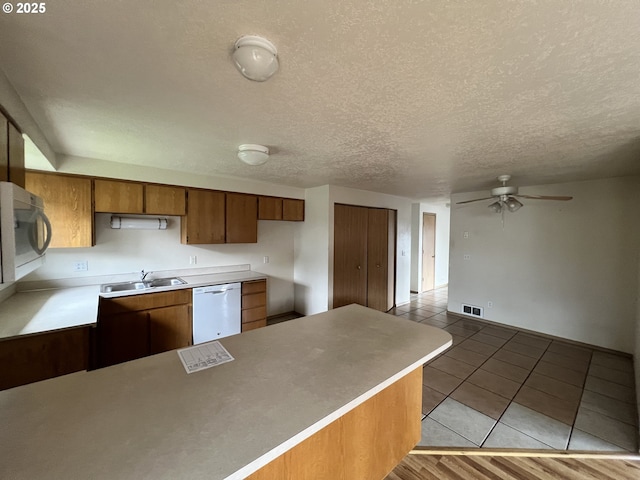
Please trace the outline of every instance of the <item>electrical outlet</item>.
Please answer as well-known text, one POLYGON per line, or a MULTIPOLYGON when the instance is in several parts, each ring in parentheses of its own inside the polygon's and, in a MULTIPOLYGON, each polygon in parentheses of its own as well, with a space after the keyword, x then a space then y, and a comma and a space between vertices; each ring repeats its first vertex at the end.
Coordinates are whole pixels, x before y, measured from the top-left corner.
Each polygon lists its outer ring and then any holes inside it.
POLYGON ((193 265, 197 264, 197 256, 194 255, 189 257, 189 262, 192 266, 193 265))
POLYGON ((493 303, 492 301, 488 301, 487 303, 487 307, 489 308, 493 308, 493 303))
POLYGON ((469 233, 470 232, 466 231, 463 234, 463 238, 467 239, 468 237, 469 239, 469 233))
POLYGON ((73 263, 73 271, 78 272, 84 271, 88 271, 88 261, 84 260, 86 261, 77 261, 73 263))
POLYGON ((264 264, 268 264, 269 262, 269 256, 264 256, 263 258, 263 262, 264 264))
POLYGON ((471 257, 470 254, 464 254, 463 259, 466 260, 470 260, 471 257))

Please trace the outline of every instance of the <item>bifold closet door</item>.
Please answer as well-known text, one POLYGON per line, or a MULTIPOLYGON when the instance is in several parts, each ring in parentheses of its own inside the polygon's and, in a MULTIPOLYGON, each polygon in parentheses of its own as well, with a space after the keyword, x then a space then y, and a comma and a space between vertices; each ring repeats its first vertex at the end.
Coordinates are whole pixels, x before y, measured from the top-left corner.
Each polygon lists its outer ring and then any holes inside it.
POLYGON ((356 303, 367 306, 367 266, 368 208, 336 204, 334 211, 334 267, 333 308, 356 303))
POLYGON ((388 236, 389 210, 373 208, 368 208, 368 214, 367 237, 367 306, 374 309, 382 311, 387 311, 388 271, 388 236))

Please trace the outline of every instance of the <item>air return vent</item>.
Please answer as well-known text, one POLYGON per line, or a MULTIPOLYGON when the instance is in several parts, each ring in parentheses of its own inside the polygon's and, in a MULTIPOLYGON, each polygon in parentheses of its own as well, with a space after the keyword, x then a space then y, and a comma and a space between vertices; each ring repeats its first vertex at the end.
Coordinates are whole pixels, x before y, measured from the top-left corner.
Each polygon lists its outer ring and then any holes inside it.
POLYGON ((472 316, 480 318, 483 318, 483 308, 481 307, 466 304, 462 304, 462 313, 472 316))

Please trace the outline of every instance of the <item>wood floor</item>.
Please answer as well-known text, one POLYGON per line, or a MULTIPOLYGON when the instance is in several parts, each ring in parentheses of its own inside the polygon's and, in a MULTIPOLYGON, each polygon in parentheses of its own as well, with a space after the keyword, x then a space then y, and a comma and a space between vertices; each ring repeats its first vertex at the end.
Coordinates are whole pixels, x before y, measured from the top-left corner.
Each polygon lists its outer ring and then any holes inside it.
POLYGON ((426 480, 430 479, 447 480, 491 479, 500 480, 510 479, 529 480, 567 479, 576 480, 640 480, 640 457, 622 459, 609 456, 598 456, 592 455, 585 458, 578 458, 572 455, 540 456, 509 456, 498 453, 489 455, 426 453, 412 453, 405 457, 401 463, 387 476, 385 480, 426 480))

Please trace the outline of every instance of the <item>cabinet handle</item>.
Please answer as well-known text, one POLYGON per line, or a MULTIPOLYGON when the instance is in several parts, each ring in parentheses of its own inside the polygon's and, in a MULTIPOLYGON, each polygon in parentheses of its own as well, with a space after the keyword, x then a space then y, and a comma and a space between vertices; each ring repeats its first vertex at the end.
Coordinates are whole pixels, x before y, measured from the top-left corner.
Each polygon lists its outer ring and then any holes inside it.
POLYGON ((381 268, 381 265, 380 264, 376 264, 377 269, 378 268, 381 268))
POLYGON ((357 269, 360 270, 361 268, 360 264, 359 266, 358 264, 357 269))

